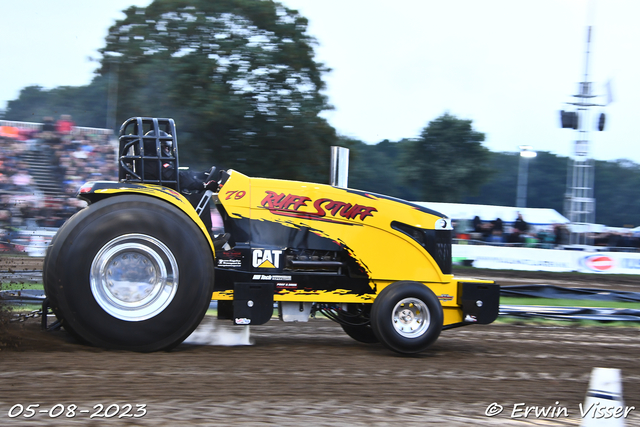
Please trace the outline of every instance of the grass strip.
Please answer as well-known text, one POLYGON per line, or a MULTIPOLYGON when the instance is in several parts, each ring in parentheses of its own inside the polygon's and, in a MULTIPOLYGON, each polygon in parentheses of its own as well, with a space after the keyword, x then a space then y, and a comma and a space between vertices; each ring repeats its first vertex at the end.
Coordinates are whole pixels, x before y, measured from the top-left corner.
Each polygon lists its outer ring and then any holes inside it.
POLYGON ((613 308, 640 309, 640 302, 612 301, 604 301, 584 299, 557 299, 545 298, 523 297, 500 297, 500 304, 509 305, 552 306, 575 307, 613 308))
POLYGON ((10 282, 8 283, 0 283, 0 290, 26 290, 30 289, 35 290, 44 290, 42 283, 18 283, 10 282))

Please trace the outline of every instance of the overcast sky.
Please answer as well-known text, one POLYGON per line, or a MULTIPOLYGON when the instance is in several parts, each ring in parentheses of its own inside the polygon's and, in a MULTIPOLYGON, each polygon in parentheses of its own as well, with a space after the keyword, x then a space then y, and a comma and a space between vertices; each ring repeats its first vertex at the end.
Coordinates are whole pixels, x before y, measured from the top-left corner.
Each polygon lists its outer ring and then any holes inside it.
MULTIPOLYGON (((640 25, 640 1, 631 0, 282 0, 283 5, 300 11, 309 21, 309 33, 318 39, 317 58, 333 70, 326 76, 328 101, 336 108, 325 115, 338 132, 370 143, 416 137, 429 122, 446 112, 472 121, 475 129, 486 134, 485 146, 494 151, 517 151, 519 144, 565 156, 571 155, 576 132, 559 128, 559 110, 574 108, 568 105, 584 77, 587 25, 593 25, 590 67, 589 71, 595 94, 606 95, 605 84, 611 80, 613 102, 605 108, 593 108, 590 128, 595 129, 596 116, 603 111, 607 113, 607 130, 590 134, 592 157, 601 160, 628 158, 640 164, 640 137, 635 125, 639 111, 634 102, 640 99, 640 25)), ((97 64, 89 58, 97 58, 109 26, 125 16, 120 11, 131 5, 147 6, 151 0, 19 0, 4 6, 0 22, 1 55, 0 70, 0 108, 4 108, 7 101, 17 98, 21 89, 31 84, 51 88, 63 85, 79 86, 90 83, 97 64)), ((603 95, 596 102, 607 103, 603 95)))

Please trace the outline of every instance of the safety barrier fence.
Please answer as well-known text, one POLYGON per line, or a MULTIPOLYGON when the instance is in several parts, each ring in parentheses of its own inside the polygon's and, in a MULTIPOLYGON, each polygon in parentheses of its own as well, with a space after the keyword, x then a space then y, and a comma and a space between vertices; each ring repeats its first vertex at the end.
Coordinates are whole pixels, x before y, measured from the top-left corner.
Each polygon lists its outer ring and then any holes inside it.
MULTIPOLYGON (((479 246, 503 247, 510 248, 526 248, 549 249, 572 250, 585 250, 585 248, 568 245, 558 245, 554 243, 540 241, 533 239, 528 241, 515 243, 503 242, 496 242, 473 239, 463 239, 455 238, 451 240, 453 244, 479 246)), ((588 248, 590 251, 601 252, 640 252, 640 248, 632 246, 592 246, 588 248)))
POLYGON ((453 260, 455 264, 487 269, 559 272, 574 272, 608 274, 623 274, 636 275, 640 274, 640 252, 627 252, 600 250, 593 247, 575 248, 549 249, 522 247, 453 244, 452 249, 453 260), (570 249, 583 249, 581 250, 568 250, 570 249))

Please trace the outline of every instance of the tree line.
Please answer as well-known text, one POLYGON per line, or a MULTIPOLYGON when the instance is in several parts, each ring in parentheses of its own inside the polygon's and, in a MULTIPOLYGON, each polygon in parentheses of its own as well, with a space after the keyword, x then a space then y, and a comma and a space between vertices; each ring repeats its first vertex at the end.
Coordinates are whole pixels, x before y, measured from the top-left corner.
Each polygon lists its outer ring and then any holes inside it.
MULTIPOLYGON (((106 127, 113 110, 116 124, 132 116, 173 117, 177 124, 181 163, 205 170, 211 165, 240 170, 248 175, 324 182, 328 181, 330 145, 341 145, 351 149, 349 187, 411 200, 486 204, 510 206, 515 204, 519 154, 492 152, 482 144, 486 136, 472 128, 472 121, 460 119, 448 112, 430 121, 418 137, 392 141, 385 140, 373 145, 342 136, 319 114, 332 108, 323 91, 325 87, 323 77, 330 69, 315 59, 315 40, 307 32, 307 20, 297 12, 273 1, 241 0, 156 0, 145 8, 133 6, 124 11, 126 17, 110 27, 95 78, 89 85, 76 87, 65 86, 47 90, 37 86, 25 87, 0 115, 3 119, 36 122, 47 116, 70 114, 79 126, 106 127)), ((640 185, 640 166, 630 161, 621 160, 611 162, 595 161, 596 221, 611 226, 640 225, 640 205, 635 189, 640 185)), ((541 151, 529 164, 527 207, 550 207, 562 213, 566 189, 568 158, 541 151)))

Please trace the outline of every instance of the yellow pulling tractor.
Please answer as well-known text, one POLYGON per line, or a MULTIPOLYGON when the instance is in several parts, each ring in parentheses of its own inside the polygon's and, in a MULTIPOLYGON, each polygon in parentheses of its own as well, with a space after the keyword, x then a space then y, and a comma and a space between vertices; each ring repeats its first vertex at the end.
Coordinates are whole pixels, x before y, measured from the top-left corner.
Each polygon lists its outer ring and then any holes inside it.
POLYGON ((179 166, 175 122, 171 119, 133 117, 123 123, 119 137, 119 182, 93 181, 82 186, 77 195, 89 205, 67 221, 53 239, 45 257, 43 279, 48 303, 65 329, 83 342, 100 347, 138 351, 154 351, 173 348, 190 335, 203 318, 212 300, 217 301, 218 317, 240 325, 260 325, 277 316, 285 322, 305 322, 318 313, 339 323, 349 336, 362 343, 380 343, 399 353, 420 353, 433 343, 443 329, 494 322, 499 312, 499 286, 490 281, 454 278, 452 274, 452 224, 445 215, 409 202, 374 193, 323 184, 249 177, 235 170, 217 171, 213 167, 205 178, 209 183, 187 189, 179 166), (212 201, 223 220, 224 233, 212 236, 209 205, 212 201))

